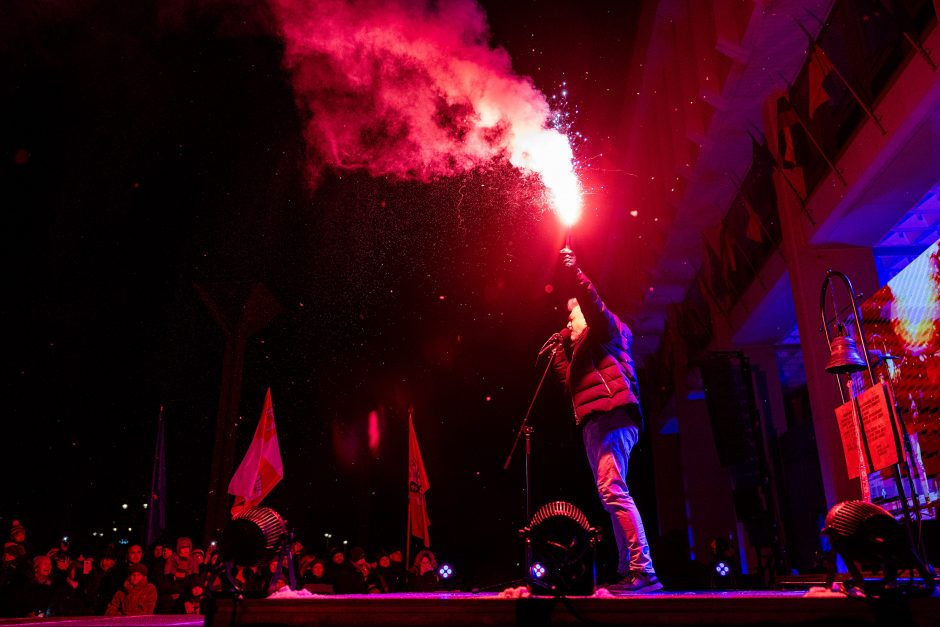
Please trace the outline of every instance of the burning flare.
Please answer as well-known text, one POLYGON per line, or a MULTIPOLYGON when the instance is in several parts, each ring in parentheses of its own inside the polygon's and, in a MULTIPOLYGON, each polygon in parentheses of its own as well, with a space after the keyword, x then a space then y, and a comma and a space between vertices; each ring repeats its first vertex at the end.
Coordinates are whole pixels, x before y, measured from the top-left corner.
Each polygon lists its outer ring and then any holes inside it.
POLYGON ((568 226, 578 219, 581 206, 580 186, 574 169, 572 149, 567 136, 549 126, 550 106, 529 78, 514 74, 507 51, 490 47, 485 15, 474 0, 352 0, 271 0, 285 44, 285 66, 290 70, 297 101, 304 115, 312 179, 316 179, 322 165, 350 169, 365 169, 375 176, 387 175, 422 180, 465 172, 502 157, 516 167, 540 176, 548 191, 549 201, 568 226))

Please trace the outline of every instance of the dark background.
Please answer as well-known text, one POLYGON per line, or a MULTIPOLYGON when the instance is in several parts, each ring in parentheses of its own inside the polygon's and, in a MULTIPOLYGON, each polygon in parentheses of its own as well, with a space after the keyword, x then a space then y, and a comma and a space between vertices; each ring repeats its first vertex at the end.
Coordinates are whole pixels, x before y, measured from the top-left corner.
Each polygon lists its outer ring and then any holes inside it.
MULTIPOLYGON (((524 521, 522 455, 507 473, 501 469, 540 374, 534 357, 545 338, 565 324, 565 295, 556 255, 565 237, 552 213, 531 203, 533 182, 500 163, 453 179, 421 183, 326 171, 314 190, 305 183, 302 127, 266 7, 263 3, 86 2, 15 2, 0 26, 0 63, 4 281, 3 438, 0 532, 18 517, 35 548, 44 550, 66 533, 81 550, 100 548, 99 531, 108 542, 141 540, 159 406, 165 406, 168 466, 168 535, 202 536, 225 339, 193 288, 200 284, 229 312, 257 281, 266 284, 284 311, 248 344, 237 455, 240 461, 255 428, 266 388, 271 387, 286 478, 264 502, 284 514, 309 549, 325 549, 324 533, 370 549, 401 547, 405 539, 407 407, 415 407, 415 425, 431 484, 428 494, 432 547, 473 585, 488 585, 519 574, 522 546, 515 533, 524 521), (367 446, 367 415, 379 411, 382 441, 374 452, 367 446)), ((550 95, 566 80, 575 128, 588 138, 580 148, 587 209, 574 237, 581 263, 613 307, 629 316, 642 245, 628 229, 618 129, 630 106, 627 78, 640 3, 485 2, 494 44, 508 49, 515 69, 550 95)), ((610 525, 597 499, 566 398, 550 383, 534 408, 533 504, 563 498, 582 508, 594 524, 610 525)), ((633 484, 654 542, 657 534, 646 438, 633 464, 633 484)), ((601 554, 606 568, 613 550, 608 540, 601 554)))

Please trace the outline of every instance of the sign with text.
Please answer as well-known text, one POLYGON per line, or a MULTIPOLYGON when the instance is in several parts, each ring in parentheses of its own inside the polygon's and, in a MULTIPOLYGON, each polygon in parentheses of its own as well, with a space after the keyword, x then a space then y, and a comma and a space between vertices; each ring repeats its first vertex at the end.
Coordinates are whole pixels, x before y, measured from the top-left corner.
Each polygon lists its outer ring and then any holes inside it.
POLYGON ((868 470, 871 472, 878 471, 893 465, 899 462, 894 430, 892 409, 886 385, 881 383, 870 388, 857 397, 858 406, 871 457, 873 467, 868 470))
POLYGON ((849 478, 854 479, 860 476, 859 440, 857 433, 856 418, 854 406, 854 401, 849 401, 836 408, 836 416, 842 443, 849 478))

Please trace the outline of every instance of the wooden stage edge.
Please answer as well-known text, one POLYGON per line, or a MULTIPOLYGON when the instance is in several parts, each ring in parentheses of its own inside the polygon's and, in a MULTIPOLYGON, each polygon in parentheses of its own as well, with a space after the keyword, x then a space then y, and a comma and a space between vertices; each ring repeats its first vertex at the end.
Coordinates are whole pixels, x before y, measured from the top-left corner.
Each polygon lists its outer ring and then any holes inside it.
POLYGON ((811 597, 795 591, 775 592, 692 592, 614 597, 570 597, 563 599, 540 597, 512 599, 489 595, 462 593, 440 594, 327 596, 301 599, 267 599, 245 600, 236 605, 229 599, 220 600, 214 615, 207 617, 206 627, 230 627, 235 625, 276 626, 424 626, 601 625, 762 625, 779 624, 858 625, 902 625, 935 626, 940 624, 940 596, 869 600, 831 596, 811 597))

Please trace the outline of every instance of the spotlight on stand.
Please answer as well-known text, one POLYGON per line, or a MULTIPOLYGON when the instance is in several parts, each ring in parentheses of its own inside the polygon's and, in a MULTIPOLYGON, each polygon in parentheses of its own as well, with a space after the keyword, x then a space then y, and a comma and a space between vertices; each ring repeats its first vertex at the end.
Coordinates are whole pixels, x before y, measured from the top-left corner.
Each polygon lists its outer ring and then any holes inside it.
POLYGON ((835 555, 840 555, 848 567, 852 578, 847 583, 847 591, 851 596, 872 597, 902 593, 932 595, 935 586, 933 569, 923 562, 913 549, 904 527, 886 510, 876 505, 862 501, 846 501, 836 505, 828 512, 823 533, 830 540, 832 548, 828 557, 827 588, 831 589, 835 574, 835 555), (861 570, 866 567, 883 571, 882 581, 866 581, 861 570), (901 586, 898 582, 899 568, 908 569, 912 576, 901 586), (915 569, 920 576, 920 582, 914 583, 913 574, 915 569))
POLYGON ((273 557, 283 545, 288 535, 286 525, 278 513, 268 507, 251 507, 243 510, 234 515, 222 534, 219 547, 221 559, 239 566, 254 566, 267 557, 273 557))
POLYGON ((590 525, 585 515, 575 506, 567 502, 557 501, 545 505, 536 512, 527 527, 519 532, 528 545, 530 554, 529 579, 533 595, 552 596, 577 595, 593 595, 596 579, 595 550, 599 537, 598 531, 590 525))
POLYGON ((220 569, 213 575, 220 577, 224 593, 240 595, 244 592, 233 577, 233 570, 237 567, 249 567, 261 564, 264 560, 277 559, 277 568, 273 575, 267 593, 273 592, 281 575, 283 564, 286 559, 288 584, 293 589, 297 588, 293 578, 292 555, 289 546, 293 536, 288 530, 285 522, 278 513, 268 507, 249 507, 235 514, 224 530, 219 541, 220 569))

